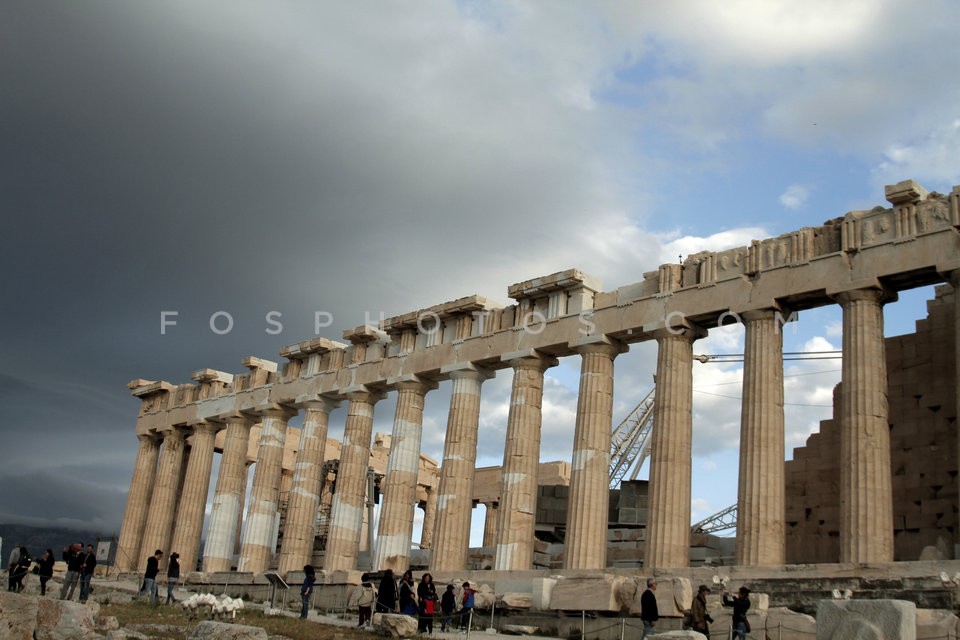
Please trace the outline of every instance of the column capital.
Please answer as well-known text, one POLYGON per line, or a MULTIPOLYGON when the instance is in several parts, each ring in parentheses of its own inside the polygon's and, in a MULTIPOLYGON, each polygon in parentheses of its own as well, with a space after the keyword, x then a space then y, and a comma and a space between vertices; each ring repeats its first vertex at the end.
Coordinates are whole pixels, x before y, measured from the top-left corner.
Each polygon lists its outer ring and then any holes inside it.
POLYGON ((602 334, 587 336, 571 342, 567 345, 579 354, 584 355, 590 353, 597 353, 607 355, 612 358, 629 350, 628 345, 613 338, 602 334))
POLYGON ((158 434, 154 433, 141 433, 136 436, 138 440, 141 444, 148 443, 152 443, 158 446, 161 438, 158 434))
POLYGON ((476 365, 473 363, 468 362, 449 365, 441 366, 441 374, 449 374, 450 379, 463 378, 477 378, 484 380, 491 378, 495 376, 495 372, 487 368, 476 365))
POLYGON ((214 435, 219 431, 225 428, 224 424, 219 422, 203 420, 199 420, 188 425, 191 427, 194 434, 201 433, 208 433, 214 435))
POLYGON ((897 292, 886 288, 878 282, 864 284, 863 286, 844 289, 827 290, 827 295, 841 305, 851 302, 858 301, 873 301, 883 304, 897 300, 897 292))
POLYGON ((305 409, 310 410, 320 411, 325 413, 329 413, 341 405, 341 399, 339 398, 322 395, 314 395, 310 396, 301 396, 297 398, 296 405, 305 409))
POLYGON ((251 412, 260 417, 270 417, 286 419, 290 419, 298 413, 297 409, 286 405, 271 403, 255 409, 251 412))
POLYGON ((398 391, 412 391, 424 394, 439 387, 436 381, 413 374, 406 374, 401 376, 391 377, 387 379, 388 384, 392 386, 398 391))
POLYGON ((237 411, 233 411, 228 413, 220 414, 212 418, 207 419, 211 421, 221 422, 225 424, 240 422, 244 422, 249 426, 253 421, 251 416, 244 412, 237 411))
POLYGON ((501 361, 506 362, 515 369, 538 369, 542 371, 558 365, 558 360, 557 358, 533 349, 527 349, 519 351, 506 353, 501 356, 501 361))
POLYGON ((182 440, 187 436, 185 427, 178 425, 169 425, 161 428, 158 432, 162 437, 164 441, 171 440, 182 440))
POLYGON ((955 289, 960 289, 960 268, 956 268, 948 271, 941 272, 946 281, 955 289))
POLYGON ((348 401, 355 402, 363 402, 375 404, 386 397, 385 393, 379 390, 369 388, 365 385, 353 385, 342 389, 341 392, 348 401))
POLYGON ((708 331, 699 325, 688 322, 684 320, 671 326, 652 330, 646 332, 656 340, 669 339, 687 341, 691 343, 699 339, 707 337, 708 331))

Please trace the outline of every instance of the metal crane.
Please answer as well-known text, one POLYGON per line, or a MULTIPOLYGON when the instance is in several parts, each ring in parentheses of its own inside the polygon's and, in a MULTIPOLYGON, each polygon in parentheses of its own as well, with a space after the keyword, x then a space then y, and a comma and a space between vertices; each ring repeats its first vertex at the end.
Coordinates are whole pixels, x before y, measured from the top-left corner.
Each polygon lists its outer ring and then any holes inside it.
POLYGON ((617 488, 631 470, 630 479, 635 480, 642 466, 649 454, 649 447, 653 424, 653 414, 655 387, 640 402, 620 424, 611 432, 610 488, 617 488))

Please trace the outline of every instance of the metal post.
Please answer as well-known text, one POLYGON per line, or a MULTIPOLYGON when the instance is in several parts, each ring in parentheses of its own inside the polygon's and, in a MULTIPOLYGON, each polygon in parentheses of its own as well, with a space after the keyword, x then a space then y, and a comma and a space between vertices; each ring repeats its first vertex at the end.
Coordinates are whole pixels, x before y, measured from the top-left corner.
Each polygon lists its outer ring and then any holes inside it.
POLYGON ((495 600, 491 606, 491 618, 489 627, 487 632, 495 632, 494 622, 495 612, 495 600))
POLYGON ((778 640, 782 640, 782 620, 778 622, 778 640))
POLYGON ((581 640, 585 640, 585 609, 582 613, 581 637, 581 640))
POLYGON ((467 628, 466 636, 468 640, 469 640, 471 631, 472 629, 472 625, 473 609, 471 608, 468 615, 467 628))
POLYGON ((625 636, 625 618, 621 618, 620 633, 620 640, 624 640, 625 636))

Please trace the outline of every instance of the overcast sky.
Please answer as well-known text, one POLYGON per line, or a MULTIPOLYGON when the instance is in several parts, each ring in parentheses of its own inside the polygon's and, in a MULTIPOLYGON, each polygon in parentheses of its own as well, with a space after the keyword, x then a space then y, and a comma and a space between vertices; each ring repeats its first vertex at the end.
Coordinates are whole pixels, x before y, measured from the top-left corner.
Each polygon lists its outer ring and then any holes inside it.
MULTIPOLYGON (((0 211, 3 242, 0 329, 0 440, 6 463, 0 470, 0 522, 63 524, 118 531, 137 446, 133 430, 138 403, 124 386, 135 377, 183 383, 200 367, 239 372, 244 355, 277 360, 280 347, 313 336, 313 311, 333 313, 334 323, 320 334, 337 340, 346 327, 477 293, 507 304, 507 285, 574 266, 598 277, 606 290, 640 280, 644 271, 699 250, 729 248, 883 203, 883 185, 909 178, 941 193, 960 181, 960 42, 955 33, 960 7, 950 0, 910 2, 868 0, 629 2, 166 2, 0 0, 0 211), (227 336, 212 333, 208 319, 218 310, 230 312, 235 326, 227 336), (160 311, 178 311, 178 325, 160 334, 160 311), (282 334, 266 334, 268 311, 281 312, 282 334)), ((740 365, 696 365, 694 521, 736 502, 740 365)), ((787 362, 787 447, 798 446, 829 410, 840 361, 787 362)), ((569 357, 549 375, 545 397, 543 460, 570 459, 579 362, 569 357)), ((615 418, 621 419, 651 388, 655 354, 651 345, 637 345, 617 360, 615 418)), ((484 386, 480 464, 500 463, 511 375, 503 372, 484 386)), ((786 351, 839 349, 839 316, 834 308, 804 312, 786 351)), ((423 451, 440 458, 450 384, 427 396, 423 451)), ((888 307, 888 334, 906 332, 923 312, 927 288, 888 307)), ((699 353, 738 352, 743 329, 733 327, 696 344, 699 353)), ((390 432, 394 395, 377 405, 377 430, 390 432)), ((342 434, 345 408, 332 414, 331 435, 342 434)))

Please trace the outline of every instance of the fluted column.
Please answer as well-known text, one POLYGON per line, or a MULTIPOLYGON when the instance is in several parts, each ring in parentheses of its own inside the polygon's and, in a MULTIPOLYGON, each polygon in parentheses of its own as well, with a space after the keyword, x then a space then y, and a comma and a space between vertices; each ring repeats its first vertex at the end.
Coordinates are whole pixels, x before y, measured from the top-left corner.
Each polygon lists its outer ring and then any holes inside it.
POLYGON ((419 378, 397 382, 398 398, 384 487, 384 495, 374 556, 374 568, 380 570, 389 568, 397 572, 406 570, 412 541, 413 511, 416 500, 416 490, 418 479, 423 410, 426 392, 435 386, 419 378))
POLYGON ((346 393, 349 403, 331 511, 331 519, 323 569, 328 570, 356 570, 359 551, 359 541, 365 509, 365 501, 374 411, 374 405, 383 398, 382 394, 364 390, 346 393))
POLYGON ((477 449, 481 385, 492 373, 472 366, 451 371, 452 390, 438 492, 436 522, 436 534, 433 540, 434 551, 430 566, 433 571, 457 571, 465 569, 470 534, 474 477, 477 449))
POLYGON ((740 314, 745 326, 745 344, 741 420, 736 548, 737 565, 758 566, 780 565, 784 563, 785 533, 784 435, 782 330, 772 309, 746 311, 740 314))
POLYGON ((314 526, 320 502, 320 493, 322 485, 322 474, 330 411, 340 405, 338 401, 322 398, 301 403, 305 412, 288 505, 278 569, 281 574, 291 571, 298 571, 311 562, 315 532, 314 526))
POLYGON ((177 512, 170 550, 178 552, 182 570, 185 574, 195 570, 200 547, 204 515, 210 481, 216 433, 222 425, 215 423, 204 422, 194 426, 190 453, 186 467, 186 474, 177 512))
MULTIPOLYGON (((949 273, 949 281, 953 288, 954 304, 954 325, 953 329, 954 337, 954 389, 956 405, 956 415, 960 417, 960 270, 955 270, 949 273)), ((960 469, 960 437, 957 437, 957 464, 960 469)), ((960 549, 960 525, 956 529, 956 549, 960 549)), ((960 495, 960 473, 958 475, 958 495, 960 495)), ((955 186, 954 191, 958 191, 955 186)))
POLYGON ((424 513, 421 534, 420 548, 426 550, 433 549, 434 541, 434 533, 436 521, 437 505, 437 491, 436 487, 426 487, 426 499, 422 504, 424 513))
POLYGON ((241 414, 226 416, 225 436, 217 483, 214 496, 204 551, 203 567, 206 572, 231 571, 246 490, 247 478, 247 470, 246 463, 251 423, 250 419, 241 414))
POLYGON ((139 565, 140 545, 147 517, 156 475, 160 446, 160 438, 151 434, 137 435, 140 442, 120 533, 115 563, 119 571, 135 571, 139 565))
POLYGON ((500 515, 498 519, 495 555, 495 570, 528 570, 532 568, 540 446, 544 373, 546 369, 557 364, 557 360, 533 352, 509 361, 514 370, 504 455, 500 496, 500 515))
POLYGON ((493 547, 496 543, 496 538, 498 522, 498 503, 484 503, 486 512, 485 516, 483 536, 482 547, 493 547))
POLYGON ((576 347, 582 358, 573 452, 564 555, 564 566, 568 569, 603 569, 606 565, 606 536, 609 506, 610 456, 614 374, 614 358, 624 350, 622 344, 604 337, 599 341, 576 347))
POLYGON ((146 560, 157 548, 165 553, 164 560, 169 554, 169 545, 174 516, 177 505, 177 495, 180 483, 182 465, 184 457, 184 430, 172 427, 164 436, 152 497, 142 540, 138 565, 141 571, 146 568, 146 560))
POLYGON ((894 559, 891 473, 886 366, 883 326, 882 300, 884 292, 879 289, 863 289, 836 294, 835 298, 843 309, 843 352, 841 398, 841 509, 840 538, 841 562, 863 563, 870 562, 890 562, 894 559))
POLYGON ((282 469, 282 462, 288 421, 293 412, 286 408, 277 406, 261 411, 262 419, 258 453, 244 527, 238 570, 242 572, 261 573, 269 568, 274 551, 275 532, 279 510, 279 498, 282 469))
POLYGON ((689 538, 691 507, 692 425, 692 343, 701 335, 691 329, 674 329, 675 333, 665 329, 657 333, 658 350, 649 489, 649 513, 647 529, 647 544, 644 569, 686 568, 689 563, 689 538))

